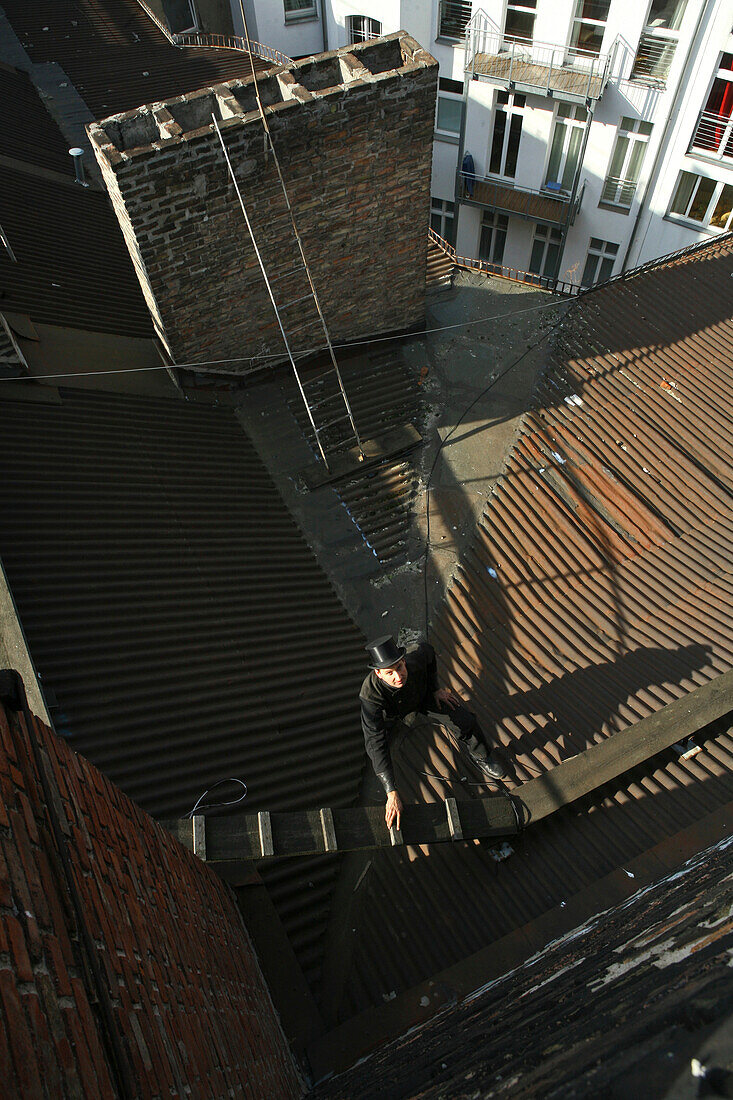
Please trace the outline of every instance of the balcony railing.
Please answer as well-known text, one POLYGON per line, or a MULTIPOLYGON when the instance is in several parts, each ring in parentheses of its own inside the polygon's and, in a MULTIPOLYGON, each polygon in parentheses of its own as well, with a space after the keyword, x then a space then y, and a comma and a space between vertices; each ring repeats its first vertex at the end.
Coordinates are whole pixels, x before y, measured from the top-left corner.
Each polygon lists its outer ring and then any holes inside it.
POLYGON ((582 200, 583 188, 579 191, 571 208, 569 194, 535 189, 458 171, 458 198, 467 203, 487 207, 530 220, 558 225, 573 224, 582 200))
POLYGON ((690 146, 691 151, 701 152, 708 156, 720 159, 733 159, 733 117, 722 116, 703 111, 700 116, 690 146))
POLYGON ((504 85, 511 85, 539 93, 577 101, 596 100, 602 95, 609 73, 609 56, 570 48, 559 44, 511 39, 498 32, 483 13, 478 11, 467 28, 465 66, 470 75, 504 85))
POLYGON ((638 184, 637 180, 627 179, 609 176, 605 179, 601 197, 601 201, 623 207, 630 207, 638 184))
POLYGON ((644 33, 641 37, 630 76, 631 81, 648 85, 653 87, 664 88, 667 80, 677 44, 677 39, 644 33))
POLYGON ((577 296, 584 290, 578 285, 555 278, 530 273, 523 270, 488 261, 457 255, 456 250, 433 230, 428 230, 429 239, 433 241, 455 265, 461 268, 486 275, 492 275, 512 281, 524 283, 567 296, 577 296))
MULTIPOLYGON (((193 32, 180 33, 169 35, 173 44, 182 48, 191 46, 237 50, 248 52, 246 40, 242 36, 211 34, 198 31, 193 32)), ((251 55, 270 61, 274 64, 291 65, 293 60, 276 49, 262 43, 250 40, 251 55)))

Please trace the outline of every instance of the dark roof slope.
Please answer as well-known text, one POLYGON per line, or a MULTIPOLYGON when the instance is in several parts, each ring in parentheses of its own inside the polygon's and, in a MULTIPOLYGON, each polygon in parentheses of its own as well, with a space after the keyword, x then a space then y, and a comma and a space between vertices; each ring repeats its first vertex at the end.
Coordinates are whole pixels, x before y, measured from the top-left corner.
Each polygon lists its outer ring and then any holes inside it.
MULTIPOLYGON (((232 412, 189 403, 63 391, 60 405, 0 402, 0 552, 43 685, 57 694, 56 727, 68 730, 70 742, 151 813, 168 818, 186 813, 207 787, 226 777, 240 777, 248 786, 247 808, 268 810, 351 803, 357 795, 364 759, 356 699, 365 661, 360 638, 289 514, 232 412)), ((332 859, 284 862, 269 874, 306 968, 317 967, 336 868, 332 859)))
POLYGON ((83 187, 59 173, 40 173, 22 164, 0 166, 0 222, 15 258, 0 247, 0 311, 28 314, 35 322, 143 338, 152 336, 152 323, 118 225, 106 194, 83 187))
POLYGON ((52 170, 73 177, 74 170, 66 142, 27 74, 0 63, 0 100, 6 107, 0 113, 0 150, 3 157, 38 167, 52 170))
POLYGON ((295 1098, 301 1094, 297 1074, 234 897, 221 881, 97 771, 37 721, 28 721, 0 706, 0 1020, 0 1057, 3 1097, 28 1099, 81 1097, 191 1095, 295 1098))
POLYGON ((629 1097, 641 1093, 652 1096, 674 1095, 730 1095, 733 1063, 730 1023, 733 1005, 730 976, 733 929, 730 919, 730 838, 694 858, 682 869, 556 941, 544 951, 421 1028, 415 1029, 357 1066, 314 1090, 313 1100, 332 1098, 403 1100, 409 1097, 473 1100, 484 1097, 541 1098, 629 1097), (728 1090, 698 1088, 689 1071, 693 1056, 728 1078, 728 1090))
MULTIPOLYGON (((179 48, 172 45, 136 0, 87 0, 83 5, 74 0, 42 0, 30 5, 24 0, 4 0, 3 10, 32 63, 55 62, 59 64, 96 118, 104 117, 231 79, 251 76, 250 56, 240 51, 194 47, 179 48)), ((262 69, 269 65, 254 57, 255 68, 262 69)))

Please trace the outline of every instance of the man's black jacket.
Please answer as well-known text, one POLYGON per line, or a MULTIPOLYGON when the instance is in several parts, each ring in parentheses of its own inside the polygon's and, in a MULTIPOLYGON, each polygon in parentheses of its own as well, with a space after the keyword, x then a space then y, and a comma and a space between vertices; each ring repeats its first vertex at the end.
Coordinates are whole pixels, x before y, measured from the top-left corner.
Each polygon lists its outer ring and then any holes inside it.
POLYGON ((395 789, 394 776, 388 744, 388 733, 395 722, 413 713, 435 709, 434 693, 437 689, 437 669, 435 651, 428 643, 408 648, 405 658, 407 669, 407 679, 402 688, 392 688, 378 678, 375 672, 371 671, 364 681, 360 692, 362 725, 366 749, 375 771, 387 793, 395 789))

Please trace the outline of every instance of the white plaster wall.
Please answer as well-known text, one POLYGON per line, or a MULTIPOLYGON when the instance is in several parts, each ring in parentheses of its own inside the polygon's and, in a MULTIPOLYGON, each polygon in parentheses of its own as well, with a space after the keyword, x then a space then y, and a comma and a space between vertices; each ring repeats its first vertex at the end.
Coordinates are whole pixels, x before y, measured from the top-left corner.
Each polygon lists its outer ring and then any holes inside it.
MULTIPOLYGON (((285 23, 283 0, 245 0, 245 10, 250 36, 260 42, 273 47, 291 57, 298 57, 323 51, 323 30, 320 18, 285 23)), ((231 0, 232 17, 235 33, 242 34, 242 23, 239 0, 231 0)), ((320 12, 320 0, 316 0, 316 11, 320 12)))
POLYGON ((455 177, 457 165, 457 157, 458 147, 452 143, 436 140, 433 146, 433 163, 431 185, 431 196, 450 201, 454 201, 455 193, 455 177))

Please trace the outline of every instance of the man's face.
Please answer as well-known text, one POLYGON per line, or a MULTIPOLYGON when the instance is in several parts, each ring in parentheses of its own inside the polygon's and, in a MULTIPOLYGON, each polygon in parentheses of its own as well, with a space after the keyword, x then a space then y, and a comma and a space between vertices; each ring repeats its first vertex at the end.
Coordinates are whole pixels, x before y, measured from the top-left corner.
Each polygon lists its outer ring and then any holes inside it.
POLYGON ((407 669, 404 657, 395 665, 385 669, 375 669, 377 677, 383 681, 389 686, 395 688, 401 688, 405 683, 407 679, 407 669))

